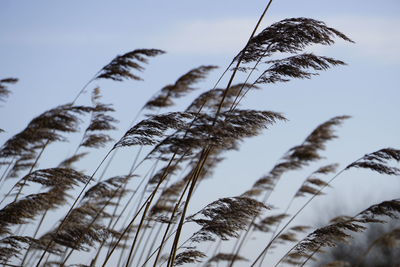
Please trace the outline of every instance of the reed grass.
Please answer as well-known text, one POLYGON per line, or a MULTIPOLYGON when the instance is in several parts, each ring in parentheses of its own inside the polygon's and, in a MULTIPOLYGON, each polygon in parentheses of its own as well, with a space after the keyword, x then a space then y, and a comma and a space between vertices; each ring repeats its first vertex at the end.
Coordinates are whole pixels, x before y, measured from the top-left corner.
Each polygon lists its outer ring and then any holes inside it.
MULTIPOLYGON (((116 57, 102 68, 87 82, 70 103, 46 111, 29 122, 25 129, 8 139, 0 148, 2 179, 18 179, 11 188, 5 189, 0 212, 0 263, 6 266, 172 266, 197 264, 207 266, 277 266, 283 263, 303 267, 326 248, 348 241, 352 233, 364 231, 370 223, 384 223, 385 218, 398 219, 400 208, 399 199, 389 200, 369 207, 354 216, 341 217, 326 226, 315 229, 308 225, 291 225, 312 200, 325 194, 324 189, 333 185, 334 180, 349 170, 362 169, 388 176, 400 176, 400 149, 385 148, 364 155, 337 172, 337 163, 320 167, 305 178, 297 191, 282 204, 283 212, 275 213, 268 203, 270 196, 278 189, 280 180, 287 172, 295 172, 322 159, 327 142, 337 138, 335 129, 351 116, 336 116, 319 125, 298 145, 292 147, 278 160, 274 167, 240 195, 207 200, 209 204, 188 216, 192 202, 200 183, 212 177, 227 151, 237 150, 247 138, 258 136, 277 123, 287 123, 286 117, 279 112, 240 107, 245 96, 253 90, 260 90, 272 84, 283 85, 295 79, 310 79, 331 68, 345 65, 344 61, 311 53, 307 49, 313 45, 333 45, 337 39, 353 42, 348 36, 320 21, 308 18, 290 18, 279 21, 262 30, 259 28, 273 1, 269 0, 266 5, 246 44, 232 60, 212 89, 199 93, 196 84, 205 79, 210 71, 215 71, 216 66, 206 65, 191 69, 171 84, 165 86, 144 103, 132 125, 108 151, 92 173, 75 169, 87 154, 103 153, 102 148, 113 141, 108 131, 116 131, 118 121, 111 114, 115 111, 111 104, 102 104, 99 87, 94 88, 90 105, 75 105, 76 101, 94 81, 108 80, 117 82, 142 80, 138 73, 143 71, 148 59, 166 53, 158 49, 136 49, 116 57), (70 133, 79 133, 81 138, 73 153, 53 168, 36 169, 43 152, 54 143, 67 142, 70 133), (129 164, 130 170, 117 176, 105 177, 106 171, 122 148, 131 150, 135 146, 138 152, 129 164), (178 99, 195 93, 199 94, 185 109, 161 113, 165 109, 173 110, 178 99), (264 246, 251 248, 260 252, 256 257, 241 255, 244 246, 252 246, 252 238, 263 240, 264 246), (295 245, 277 262, 270 261, 269 253, 278 248, 284 249, 287 242, 295 245), (289 212, 293 202, 308 196, 308 200, 294 213, 289 212), (100 177, 94 177, 107 159, 109 160, 100 177), (43 223, 45 219, 56 222, 53 228, 43 223), (218 88, 224 76, 228 76, 226 86, 218 88), (235 244, 229 253, 226 245, 236 239, 235 244), (31 233, 22 227, 26 224, 35 230, 31 233), (36 194, 25 189, 34 186, 36 194), (246 78, 242 81, 239 74, 244 74, 246 78), (86 128, 80 130, 86 119, 86 128), (204 251, 206 246, 215 250, 204 251), (141 116, 142 110, 150 113, 141 116), (330 179, 320 177, 332 175, 330 179)), ((376 245, 392 249, 399 238, 398 228, 376 239, 359 260, 360 264, 376 245)), ((19 80, 15 78, 0 79, 0 101, 4 102, 11 92, 9 88, 19 80)))

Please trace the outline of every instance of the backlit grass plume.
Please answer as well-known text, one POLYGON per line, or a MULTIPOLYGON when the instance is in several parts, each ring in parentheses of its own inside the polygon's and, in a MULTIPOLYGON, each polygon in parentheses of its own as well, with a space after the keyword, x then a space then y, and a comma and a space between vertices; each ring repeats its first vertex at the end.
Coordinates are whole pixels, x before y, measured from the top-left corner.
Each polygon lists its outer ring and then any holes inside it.
POLYGON ((231 262, 234 258, 234 261, 249 261, 245 258, 240 256, 236 256, 232 254, 222 253, 218 253, 218 254, 212 257, 207 261, 206 266, 209 267, 214 266, 214 264, 218 264, 221 262, 231 262))
POLYGON ((390 159, 395 161, 400 162, 400 150, 391 148, 385 148, 369 154, 367 154, 359 160, 349 165, 346 169, 357 168, 363 168, 372 170, 382 174, 393 175, 400 175, 400 169, 389 165, 390 159))
POLYGON ((16 84, 14 83, 18 82, 18 79, 14 78, 5 78, 0 80, 0 102, 4 102, 7 97, 11 94, 11 92, 7 87, 7 85, 12 84, 16 84))
POLYGON ((318 73, 311 71, 319 71, 326 70, 333 66, 344 65, 346 64, 342 61, 327 57, 321 56, 317 56, 309 53, 307 54, 302 54, 289 57, 283 59, 266 61, 265 63, 270 65, 259 77, 255 82, 257 84, 267 84, 281 82, 288 82, 291 78, 306 79, 310 79, 314 75, 318 75, 318 73))
POLYGON ((22 254, 20 253, 26 249, 28 245, 36 244, 38 248, 40 245, 38 241, 28 236, 8 236, 8 237, 1 239, 0 240, 0 263, 5 265, 6 266, 10 264, 6 264, 11 261, 14 257, 18 257, 22 254))
MULTIPOLYGON (((308 49, 315 45, 332 45, 337 39, 352 42, 346 35, 320 21, 303 17, 284 19, 262 30, 258 29, 273 0, 269 0, 247 43, 214 85, 201 92, 186 108, 178 109, 177 100, 188 97, 216 66, 204 65, 190 70, 170 84, 158 91, 142 105, 132 109, 150 111, 124 133, 105 153, 99 164, 95 164, 91 175, 73 170, 72 165, 82 169, 91 169, 93 161, 81 161, 86 154, 94 155, 112 141, 109 132, 115 130, 114 105, 101 102, 99 87, 94 88, 91 104, 74 105, 92 82, 142 80, 141 73, 150 59, 166 52, 158 49, 139 49, 117 56, 97 72, 81 90, 72 103, 53 108, 36 117, 20 132, 8 139, 0 148, 1 185, 11 188, 3 198, 0 209, 0 263, 10 267, 79 266, 96 267, 165 266, 169 267, 194 264, 240 266, 270 266, 270 254, 290 243, 297 243, 279 262, 303 266, 326 248, 348 240, 353 232, 363 232, 369 223, 383 223, 386 218, 398 219, 400 212, 400 200, 396 199, 371 206, 353 217, 344 216, 332 221, 329 225, 315 229, 299 223, 291 224, 301 211, 343 172, 358 168, 371 170, 381 174, 399 176, 400 149, 387 148, 365 155, 336 174, 336 163, 322 166, 300 181, 289 197, 282 202, 286 208, 272 213, 268 204, 272 192, 277 192, 280 179, 289 171, 298 171, 324 158, 322 154, 328 142, 337 138, 335 131, 350 116, 336 116, 319 125, 299 144, 290 148, 267 173, 255 181, 249 181, 251 188, 238 196, 209 200, 209 192, 201 186, 212 184, 211 178, 218 174, 218 167, 231 156, 228 152, 239 149, 241 144, 248 138, 257 136, 276 123, 287 120, 283 113, 245 106, 242 99, 253 90, 298 79, 309 79, 332 67, 345 65, 344 61, 311 53, 308 49), (47 146, 58 141, 68 141, 68 134, 78 132, 85 115, 91 115, 72 151, 57 151, 59 165, 37 170, 36 166, 50 164, 40 156, 47 146), (261 245, 263 250, 255 259, 251 253, 243 252, 245 247, 258 251, 256 245, 248 243, 255 239, 260 240, 267 235, 269 239, 261 245), (193 214, 191 205, 198 191, 203 192, 199 197, 208 204, 193 214), (310 197, 299 210, 291 215, 289 209, 294 202, 305 196, 310 197), (113 170, 110 165, 120 171, 129 166, 129 172, 103 179, 108 172, 113 170), (137 148, 135 155, 116 155, 121 147, 137 148), (16 184, 10 186, 7 177, 18 177, 16 184), (329 181, 320 176, 334 174, 329 181), (9 202, 9 196, 15 194, 15 199, 9 202), (158 113, 165 108, 169 109, 167 113, 158 113), (226 80, 226 86, 219 85, 226 80)), ((375 245, 394 246, 399 238, 398 228, 376 240, 375 245)), ((14 78, 0 79, 0 101, 4 101, 10 92, 6 86, 18 82, 14 78)), ((235 184, 235 174, 220 178, 220 184, 228 189, 235 184)), ((246 173, 246 161, 239 161, 237 166, 246 173)), ((277 139, 284 142, 284 134, 277 139)), ((173 61, 168 67, 175 67, 173 61)))
POLYGON ((167 135, 166 130, 175 130, 186 129, 188 126, 188 120, 194 118, 194 114, 189 113, 185 112, 175 112, 164 114, 151 116, 150 118, 143 120, 134 126, 129 130, 125 134, 115 145, 114 148, 126 146, 143 145, 154 145, 158 143, 161 139, 167 135))
POLYGON ((319 153, 320 151, 325 149, 326 142, 338 137, 334 133, 334 127, 341 125, 343 121, 349 118, 349 116, 339 116, 331 119, 320 125, 308 135, 301 145, 295 146, 288 150, 285 155, 281 158, 281 162, 275 165, 269 173, 256 181, 249 193, 253 195, 258 192, 269 192, 274 189, 276 183, 284 173, 291 170, 295 170, 307 165, 311 162, 321 159, 322 157, 319 153))
POLYGON ((73 106, 69 104, 65 104, 49 110, 43 113, 32 120, 24 130, 7 140, 0 149, 0 158, 14 158, 18 162, 12 167, 11 176, 17 176, 19 171, 30 168, 35 165, 35 160, 39 151, 49 144, 56 141, 64 141, 68 140, 61 133, 71 133, 79 131, 80 116, 91 112, 93 108, 85 106, 73 106))
POLYGON ((301 263, 308 260, 316 253, 327 247, 334 247, 339 242, 346 242, 351 237, 351 233, 364 231, 366 228, 365 224, 374 223, 383 223, 385 217, 397 219, 400 214, 400 200, 394 199, 395 200, 386 201, 369 207, 353 217, 344 219, 340 221, 318 229, 311 233, 292 248, 281 261, 290 260, 295 260, 301 263))
POLYGON ((173 99, 182 97, 196 89, 192 86, 196 83, 204 79, 209 72, 218 67, 214 66, 201 66, 191 70, 185 74, 180 77, 174 84, 168 85, 164 87, 149 101, 145 104, 144 109, 151 109, 169 107, 173 105, 173 99))
POLYGON ((66 204, 68 195, 67 191, 80 183, 84 183, 88 180, 87 176, 71 169, 59 168, 53 168, 49 169, 37 170, 25 176, 17 183, 16 188, 22 187, 28 183, 35 183, 41 185, 48 190, 44 192, 29 195, 16 201, 10 203, 0 210, 0 235, 9 234, 12 232, 10 226, 27 223, 38 215, 48 210, 58 208, 66 204))
POLYGON ((165 53, 164 51, 156 49, 137 49, 116 57, 108 64, 101 69, 95 79, 110 79, 116 81, 122 81, 125 79, 142 80, 138 75, 132 72, 133 70, 137 71, 141 71, 145 68, 140 64, 144 64, 148 62, 147 58, 156 56, 165 53))
MULTIPOLYGON (((83 197, 80 205, 72 210, 66 220, 55 230, 44 235, 41 239, 47 239, 50 234, 51 239, 56 245, 68 248, 71 248, 70 254, 75 250, 89 250, 90 247, 94 246, 96 242, 102 242, 106 240, 109 235, 117 235, 117 232, 110 229, 102 223, 102 219, 106 218, 110 218, 111 215, 104 209, 106 203, 110 202, 109 205, 114 204, 110 201, 114 198, 118 197, 117 190, 121 189, 123 184, 127 182, 130 177, 126 176, 119 176, 110 178, 96 184, 87 190, 83 197)), ((67 257, 64 261, 68 259, 67 257)))
POLYGON ((211 241, 215 240, 215 236, 217 236, 223 240, 226 240, 230 237, 238 237, 238 231, 243 230, 249 223, 254 216, 258 216, 262 211, 269 208, 262 203, 247 197, 234 197, 230 198, 223 198, 209 204, 200 211, 193 215, 189 216, 187 220, 190 222, 194 222, 200 225, 201 229, 195 233, 191 239, 196 242, 211 240, 211 241))
POLYGON ((215 113, 221 104, 221 111, 226 111, 230 109, 235 102, 236 99, 243 96, 243 93, 251 89, 258 89, 257 85, 244 83, 245 84, 237 84, 233 85, 227 90, 219 88, 212 89, 201 94, 187 107, 186 111, 196 112, 201 111, 204 113, 211 114, 215 113), (225 93, 225 98, 223 104, 220 103, 222 98, 225 93))
MULTIPOLYGON (((247 197, 232 197, 230 198, 223 198, 209 204, 199 212, 188 217, 186 222, 194 222, 202 227, 201 229, 194 233, 190 239, 191 242, 197 243, 207 241, 215 241, 217 237, 223 240, 228 240, 228 238, 237 237, 240 230, 244 230, 254 216, 258 216, 263 211, 269 208, 262 203, 247 197)), ((198 261, 197 258, 206 256, 198 250, 188 249, 176 255, 175 265, 180 258, 180 262, 194 262, 198 261)))
POLYGON ((226 111, 222 112, 216 121, 214 117, 204 113, 198 114, 195 120, 181 130, 174 133, 163 140, 155 147, 151 153, 157 155, 161 154, 164 158, 168 159, 167 155, 177 154, 194 155, 204 147, 204 144, 210 144, 216 149, 221 149, 228 150, 237 148, 239 142, 246 138, 256 136, 261 133, 261 130, 267 128, 272 124, 278 121, 282 121, 286 120, 282 114, 270 111, 246 110, 241 110, 237 109, 232 111, 226 111))
POLYGON ((100 93, 99 88, 94 88, 92 95, 92 102, 94 106, 91 115, 91 119, 89 124, 84 133, 80 146, 85 147, 89 147, 96 148, 105 146, 105 144, 113 140, 110 136, 104 133, 105 131, 116 130, 114 124, 118 122, 118 121, 107 113, 116 111, 110 105, 104 104, 99 101, 100 97, 100 93))
POLYGON ((352 42, 352 40, 342 33, 335 29, 327 26, 324 22, 308 18, 288 18, 273 24, 265 29, 250 40, 246 47, 240 52, 236 59, 240 59, 245 63, 253 62, 265 57, 269 57, 275 53, 298 53, 308 46, 314 44, 331 45, 335 42, 333 38, 337 37, 347 41, 352 42))

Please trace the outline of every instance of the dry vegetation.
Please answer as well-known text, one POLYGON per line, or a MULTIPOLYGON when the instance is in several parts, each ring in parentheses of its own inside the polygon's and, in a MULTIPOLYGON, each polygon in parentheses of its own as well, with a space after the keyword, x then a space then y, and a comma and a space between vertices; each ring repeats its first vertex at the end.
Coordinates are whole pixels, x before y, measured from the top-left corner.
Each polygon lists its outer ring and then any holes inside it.
MULTIPOLYGON (((138 49, 116 57, 101 69, 75 97, 71 103, 55 107, 32 119, 26 127, 3 144, 0 151, 1 179, 14 180, 12 188, 4 188, 0 213, 0 262, 5 266, 173 266, 201 263, 205 266, 268 266, 289 264, 295 266, 302 266, 315 259, 325 249, 347 241, 354 232, 363 232, 369 225, 382 223, 387 219, 396 219, 400 211, 400 199, 389 200, 369 207, 355 215, 337 218, 329 225, 315 229, 308 226, 294 225, 295 219, 310 202, 344 172, 350 169, 361 168, 387 175, 400 175, 400 169, 393 166, 400 161, 400 149, 386 148, 364 155, 341 170, 334 164, 322 166, 310 174, 283 207, 284 212, 277 214, 267 202, 284 173, 299 170, 320 159, 327 142, 336 138, 335 131, 349 116, 337 116, 321 124, 309 134, 301 144, 294 146, 283 155, 274 167, 240 195, 213 200, 195 214, 188 214, 188 208, 199 184, 211 175, 221 161, 223 152, 236 149, 244 139, 261 134, 263 130, 287 119, 279 112, 239 108, 245 94, 273 83, 284 83, 296 79, 308 79, 329 68, 344 65, 344 61, 304 52, 311 44, 333 45, 337 38, 352 42, 346 35, 320 21, 308 18, 290 18, 275 23, 263 30, 257 29, 268 7, 267 6, 247 44, 234 58, 224 74, 230 77, 227 85, 222 88, 213 88, 199 95, 185 110, 163 113, 163 109, 173 107, 178 98, 185 96, 196 89, 196 83, 206 78, 216 66, 201 66, 188 71, 173 83, 164 87, 142 106, 141 110, 147 113, 117 140, 93 173, 87 173, 74 169, 75 165, 89 153, 95 153, 107 143, 114 142, 108 133, 116 128, 112 105, 102 103, 99 87, 93 90, 92 104, 78 106, 74 103, 90 85, 92 81, 105 79, 121 82, 128 79, 141 80, 140 74, 148 60, 165 52, 157 49, 138 49), (56 142, 67 141, 68 134, 78 132, 84 118, 89 121, 72 156, 52 168, 36 169, 43 151, 56 142), (138 147, 147 153, 141 161, 133 160, 129 172, 116 177, 104 177, 97 172, 105 162, 110 163, 121 147, 138 147), (260 253, 254 258, 247 258, 242 252, 244 246, 251 246, 254 237, 270 238, 262 247, 253 247, 260 253), (268 253, 285 243, 292 243, 291 247, 278 263, 269 261, 268 253), (308 198, 304 205, 294 214, 287 213, 293 202, 300 198, 308 198), (45 234, 41 234, 45 216, 52 216, 56 226, 47 228, 45 234), (146 176, 137 171, 145 163, 152 167, 146 176), (235 240, 234 249, 225 249, 226 240, 235 240), (237 81, 238 71, 249 76, 245 81, 237 81), (183 231, 192 231, 188 239, 183 240, 183 231), (28 186, 36 188, 36 193, 27 190, 28 186), (34 231, 27 231, 26 224, 34 231)), ((377 237, 365 254, 378 244, 386 249, 396 248, 399 238, 398 228, 377 237)), ((0 100, 5 102, 17 78, 0 79, 0 100)), ((348 266, 346 261, 336 260, 324 266, 348 266)), ((359 267, 367 255, 360 255, 359 267)))

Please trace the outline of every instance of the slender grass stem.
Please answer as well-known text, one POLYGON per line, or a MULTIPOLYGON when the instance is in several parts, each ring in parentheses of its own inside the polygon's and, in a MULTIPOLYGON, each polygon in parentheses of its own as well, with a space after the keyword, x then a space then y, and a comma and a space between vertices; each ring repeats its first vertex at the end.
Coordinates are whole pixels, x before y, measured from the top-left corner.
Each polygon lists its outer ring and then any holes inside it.
MULTIPOLYGON (((146 206, 148 202, 151 203, 155 196, 158 190, 158 189, 166 177, 168 173, 167 172, 169 168, 174 160, 176 156, 176 154, 174 154, 172 158, 170 160, 164 173, 162 177, 152 192, 148 197, 145 202, 141 206, 138 211, 133 217, 129 223, 128 225, 123 231, 113 247, 106 257, 104 261, 102 266, 104 267, 107 263, 114 251, 124 235, 129 229, 139 214, 142 210, 146 206)), ((137 232, 138 233, 139 232, 139 228, 137 232)))
MULTIPOLYGON (((310 202, 316 197, 327 187, 338 177, 346 170, 347 170, 347 167, 340 171, 334 176, 324 185, 314 194, 305 202, 302 206, 288 221, 281 229, 268 243, 263 250, 257 257, 252 264, 251 267, 253 267, 262 256, 263 254, 267 253, 268 249, 270 248, 272 244, 279 236, 289 225, 304 209, 306 207, 307 207, 310 202)), ((357 162, 362 159, 362 157, 358 159, 353 163, 357 162)))
POLYGON ((167 266, 169 267, 174 265, 174 263, 176 256, 178 245, 179 239, 183 226, 185 218, 189 203, 195 189, 197 180, 207 158, 207 157, 211 150, 211 146, 208 146, 202 151, 199 162, 196 167, 194 172, 190 179, 189 178, 190 184, 189 191, 188 191, 185 203, 181 216, 180 221, 178 225, 177 230, 171 251, 167 266))
MULTIPOLYGON (((55 234, 56 236, 58 232, 59 232, 69 216, 73 209, 80 199, 82 195, 91 181, 93 180, 94 176, 97 172, 101 166, 110 154, 112 152, 112 148, 111 150, 107 152, 107 153, 95 170, 91 176, 85 184, 85 185, 78 195, 69 209, 66 215, 63 219, 60 224, 57 228, 55 234)), ((37 262, 36 267, 39 267, 41 262, 51 246, 54 242, 54 240, 51 240, 46 247, 41 256, 39 259, 38 264, 37 262)))

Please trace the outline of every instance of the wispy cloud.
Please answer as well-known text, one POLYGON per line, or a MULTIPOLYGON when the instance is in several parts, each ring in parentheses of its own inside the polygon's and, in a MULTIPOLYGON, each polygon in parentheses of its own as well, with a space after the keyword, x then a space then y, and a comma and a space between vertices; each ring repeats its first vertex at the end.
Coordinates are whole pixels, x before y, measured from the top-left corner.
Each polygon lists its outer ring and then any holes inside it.
MULTIPOLYGON (((158 43, 167 50, 181 53, 214 54, 235 54, 243 47, 250 33, 255 22, 254 18, 230 18, 226 19, 182 22, 160 34, 156 38, 158 43)), ((354 56, 365 59, 376 60, 389 63, 397 63, 400 59, 400 53, 398 47, 400 40, 400 18, 373 17, 361 16, 330 17, 323 19, 330 26, 337 28, 356 41, 355 46, 350 46, 346 43, 347 48, 341 50, 345 53, 350 53, 354 56)), ((272 20, 270 17, 269 21, 277 21, 276 19, 272 20)))
MULTIPOLYGON (((257 18, 243 17, 245 18, 226 18, 210 20, 197 20, 179 21, 151 31, 146 30, 133 34, 126 34, 123 30, 111 31, 86 32, 68 28, 62 31, 35 31, 15 32, 4 34, 0 37, 0 44, 47 45, 57 46, 58 45, 69 46, 73 45, 78 46, 96 44, 111 46, 131 43, 136 45, 157 47, 170 52, 185 54, 210 55, 216 54, 227 55, 233 55, 243 48, 253 28, 257 18)), ((340 53, 351 54, 352 57, 392 64, 400 63, 400 54, 398 46, 400 42, 400 18, 390 17, 346 16, 331 16, 331 17, 320 18, 329 25, 338 29, 356 41, 355 45, 340 42, 335 46, 340 48, 340 53)), ((280 20, 283 16, 269 16, 267 21, 261 28, 272 22, 280 20)), ((320 52, 326 52, 324 47, 314 47, 320 52)))
POLYGON ((398 63, 400 59, 400 50, 398 49, 400 41, 400 18, 375 17, 353 16, 345 16, 343 17, 335 17, 328 20, 331 25, 340 29, 353 39, 356 43, 355 48, 350 50, 354 55, 362 58, 376 60, 389 63, 398 63))
POLYGON ((254 19, 247 18, 211 20, 201 20, 182 22, 167 30, 156 37, 157 41, 168 51, 183 53, 212 54, 218 54, 222 53, 227 54, 233 54, 242 48, 248 38, 254 23, 254 19))

